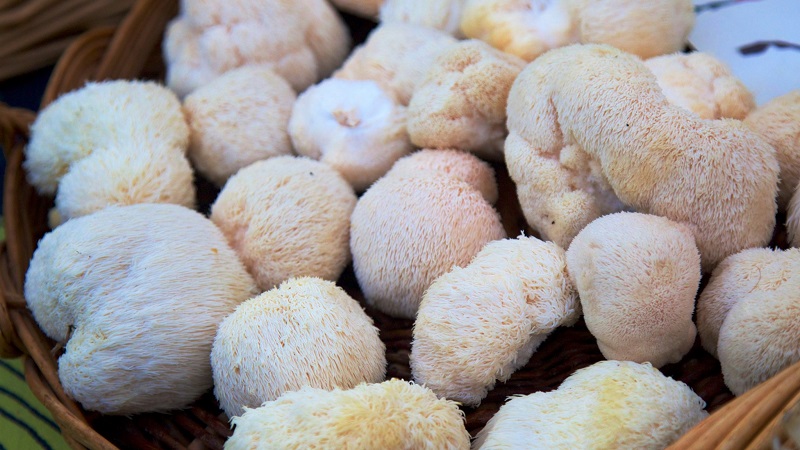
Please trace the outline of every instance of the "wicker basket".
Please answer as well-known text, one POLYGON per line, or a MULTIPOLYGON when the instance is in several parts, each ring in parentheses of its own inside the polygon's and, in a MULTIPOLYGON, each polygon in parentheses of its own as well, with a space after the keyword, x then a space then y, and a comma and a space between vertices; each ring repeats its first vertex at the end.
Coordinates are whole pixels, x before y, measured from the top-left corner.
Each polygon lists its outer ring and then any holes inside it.
MULTIPOLYGON (((4 196, 7 243, 0 248, 0 357, 25 356, 26 380, 37 397, 52 413, 68 443, 75 448, 201 449, 220 448, 231 432, 227 421, 210 392, 187 409, 170 414, 142 414, 131 418, 104 416, 85 411, 64 393, 57 375, 58 346, 43 335, 27 310, 23 294, 24 275, 38 240, 47 230, 47 214, 53 199, 39 197, 27 182, 21 165, 29 126, 35 115, 28 111, 11 109, 0 105, 0 138, 7 160, 4 196)), ((707 403, 712 415, 675 444, 674 448, 769 448, 787 435, 780 430, 784 413, 800 399, 800 364, 795 365, 737 399, 724 386, 718 362, 697 344, 680 363, 663 367, 662 372, 690 385, 707 403)), ((43 99, 43 106, 61 94, 81 86, 85 81, 119 78, 157 78, 163 75, 159 45, 167 22, 177 13, 177 0, 139 0, 119 28, 98 28, 84 34, 66 50, 55 69, 43 99)), ((477 409, 466 408, 467 429, 474 436, 510 395, 552 390, 574 371, 603 359, 594 339, 582 322, 573 327, 557 330, 540 348, 525 367, 494 389, 477 409)), ((409 359, 412 322, 393 319, 367 308, 381 331, 381 337, 387 345, 388 376, 410 379, 409 359)), ((503 166, 497 165, 499 191, 505 194, 497 207, 511 236, 526 226, 519 209, 512 184, 503 166)), ((339 282, 354 298, 361 299, 352 271, 348 269, 339 282)), ((210 204, 216 193, 212 187, 200 180, 200 203, 210 204)), ((363 40, 369 25, 350 19, 356 42, 363 40)))
POLYGON ((114 26, 123 21, 135 0, 0 0, 0 41, 3 45, 0 49, 0 81, 54 64, 70 43, 86 31, 101 26, 114 26))

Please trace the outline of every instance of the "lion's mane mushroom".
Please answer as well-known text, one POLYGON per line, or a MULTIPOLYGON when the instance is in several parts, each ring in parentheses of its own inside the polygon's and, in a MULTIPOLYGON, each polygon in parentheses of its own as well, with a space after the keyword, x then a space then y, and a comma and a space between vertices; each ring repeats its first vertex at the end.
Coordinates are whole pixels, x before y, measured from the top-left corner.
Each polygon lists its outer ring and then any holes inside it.
POLYGON ((600 350, 607 359, 629 360, 637 362, 650 362, 656 367, 679 361, 691 348, 695 340, 696 329, 692 319, 695 298, 701 278, 700 256, 689 228, 661 217, 635 213, 618 213, 599 218, 582 230, 573 241, 566 254, 570 277, 577 288, 587 327, 597 339, 600 350))
POLYGON ((352 189, 337 172, 325 164, 307 158, 287 156, 281 156, 251 164, 230 178, 212 206, 211 220, 218 225, 255 279, 261 289, 269 289, 292 277, 313 276, 336 281, 350 260, 349 239, 350 216, 356 204, 356 198, 352 189))
POLYGON ((425 79, 416 89, 409 105, 408 116, 408 130, 412 143, 420 147, 439 148, 455 148, 470 151, 488 159, 502 159, 503 143, 507 134, 506 125, 506 109, 509 90, 525 64, 521 59, 498 51, 480 41, 470 40, 453 45, 440 55, 428 71, 425 79))
POLYGON ((380 23, 389 23, 394 22, 409 23, 428 27, 444 31, 456 37, 461 37, 461 17, 465 0, 428 0, 424 1, 412 0, 385 0, 380 9, 380 23))
POLYGON ((557 390, 545 393, 540 392, 513 398, 504 404, 478 436, 472 448, 482 450, 516 448, 573 449, 577 448, 610 449, 664 449, 706 417, 705 402, 685 384, 667 377, 650 365, 624 361, 602 361, 576 372, 564 381, 557 390))
POLYGON ((780 170, 778 198, 778 204, 781 209, 786 207, 800 182, 800 90, 796 90, 772 100, 751 113, 743 122, 757 133, 776 149, 780 170))
POLYGON ((678 53, 656 57, 646 60, 645 64, 654 74, 664 94, 670 102, 696 114, 702 119, 713 119, 730 118, 742 120, 755 108, 755 101, 752 94, 742 82, 732 74, 727 65, 710 54, 698 52, 688 54, 678 53))
POLYGON ((503 51, 517 56, 527 61, 531 61, 549 50, 575 43, 590 43, 607 44, 644 58, 681 51, 695 22, 692 0, 639 1, 633 0, 467 0, 463 10, 461 26, 463 33, 470 38, 478 38, 503 51))
POLYGON ((506 162, 518 193, 526 219, 547 238, 566 248, 580 230, 595 218, 622 208, 619 201, 640 212, 663 216, 690 227, 700 251, 704 271, 709 271, 723 258, 742 249, 766 244, 771 237, 775 222, 778 165, 774 149, 738 120, 704 120, 668 102, 658 85, 654 76, 638 58, 608 46, 596 45, 576 45, 550 51, 526 67, 512 86, 508 104, 509 135, 505 148, 506 162))
POLYGON ((423 149, 397 161, 385 177, 405 178, 412 177, 432 177, 449 176, 465 182, 477 189, 490 204, 495 204, 498 198, 498 189, 494 171, 490 165, 469 153, 457 150, 443 150, 423 149))
POLYGON ((145 203, 168 203, 193 208, 195 203, 194 175, 188 160, 182 152, 148 147, 153 144, 133 136, 129 142, 107 147, 88 156, 72 164, 59 183, 55 204, 60 220, 50 226, 56 226, 65 220, 90 214, 112 205, 121 206, 145 203))
POLYGON ((325 77, 338 67, 345 58, 349 49, 350 39, 345 24, 330 4, 324 0, 277 0, 273 1, 241 0, 232 2, 224 0, 181 0, 181 14, 168 25, 163 47, 167 66, 167 85, 182 97, 231 69, 247 65, 263 65, 273 69, 287 80, 296 91, 301 91, 315 82, 325 77))
POLYGON ((256 161, 293 153, 287 128, 296 96, 289 84, 268 67, 246 66, 228 72, 185 97, 183 108, 191 131, 189 156, 197 170, 219 186, 240 169, 256 161))
POLYGON ((211 353, 215 395, 228 417, 241 416, 245 407, 254 408, 265 402, 275 400, 286 392, 297 390, 305 386, 329 390, 336 388, 350 389, 364 382, 375 383, 384 380, 386 366, 385 347, 379 338, 377 329, 358 303, 332 282, 319 279, 306 277, 287 280, 279 286, 243 303, 220 324, 211 353))
POLYGON ((300 95, 295 104, 289 124, 289 133, 298 154, 320 160, 334 168, 358 191, 362 191, 387 172, 395 161, 413 150, 406 129, 406 108, 398 104, 374 81, 362 80, 328 79, 310 88, 300 95))
POLYGON ((576 292, 569 279, 564 251, 554 244, 542 242, 535 238, 521 236, 516 239, 490 242, 477 255, 470 264, 463 268, 457 267, 440 277, 427 289, 420 305, 413 331, 414 336, 410 361, 414 380, 430 388, 439 396, 476 406, 494 386, 496 380, 505 381, 519 368, 525 365, 535 350, 557 326, 573 324, 581 314, 576 292))
POLYGON ((417 25, 398 23, 382 24, 371 32, 366 42, 354 50, 341 68, 333 74, 335 78, 354 80, 371 80, 375 82, 399 104, 407 106, 418 84, 422 82, 428 69, 440 54, 457 41, 451 36, 441 31, 417 25))
POLYGON ((138 203, 174 203, 193 208, 195 200, 192 171, 185 154, 189 139, 189 132, 178 98, 166 88, 153 82, 131 81, 108 81, 99 83, 89 83, 81 89, 65 94, 42 110, 31 127, 31 140, 25 150, 25 168, 30 182, 41 194, 55 194, 58 213, 63 220, 87 214, 110 205, 126 205, 138 203))
POLYGON ((779 250, 763 249, 748 249, 727 258, 715 269, 708 284, 698 299, 698 326, 703 347, 719 358, 725 383, 735 395, 740 395, 776 374, 800 359, 800 249, 779 250))
POLYGON ((384 177, 376 182, 359 200, 351 217, 350 242, 356 277, 368 303, 383 312, 395 317, 414 318, 425 290, 436 278, 450 270, 455 265, 467 265, 487 242, 504 238, 505 234, 498 214, 475 188, 453 177, 384 177))
POLYGON ((350 390, 335 389, 331 391, 306 387, 286 394, 255 409, 246 409, 243 415, 232 420, 235 427, 233 435, 226 443, 225 448, 231 450, 259 448, 263 446, 308 448, 323 445, 327 448, 428 449, 469 450, 469 435, 464 425, 464 417, 455 402, 437 398, 428 388, 395 379, 378 384, 362 384, 350 390))
POLYGON ((59 377, 67 393, 87 409, 109 414, 132 414, 150 411, 165 411, 186 406, 212 386, 209 355, 217 326, 240 303, 256 293, 254 282, 216 227, 200 214, 177 205, 144 204, 122 207, 110 207, 96 213, 69 221, 44 237, 35 252, 25 279, 25 295, 29 307, 41 329, 51 338, 66 344, 66 351, 58 360, 59 377))

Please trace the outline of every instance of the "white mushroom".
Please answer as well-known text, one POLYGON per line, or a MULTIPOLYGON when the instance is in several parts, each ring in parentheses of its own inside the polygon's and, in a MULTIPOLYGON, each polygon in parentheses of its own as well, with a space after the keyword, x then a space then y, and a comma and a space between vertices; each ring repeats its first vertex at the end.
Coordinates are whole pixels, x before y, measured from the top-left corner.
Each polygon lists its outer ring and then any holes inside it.
POLYGON ((359 200, 351 218, 351 248, 356 277, 368 303, 393 317, 414 318, 425 290, 438 277, 454 267, 466 265, 487 242, 506 237, 498 214, 476 189, 464 182, 451 177, 423 177, 417 178, 385 177, 374 184, 359 200))
POLYGON ((423 149, 397 161, 385 177, 405 178, 410 177, 434 177, 449 176, 465 182, 477 189, 489 203, 494 204, 498 198, 498 190, 494 171, 490 165, 469 153, 456 150, 439 150, 423 149))
POLYGON ((695 298, 701 278, 700 256, 690 229, 686 226, 661 217, 635 213, 618 213, 599 218, 588 225, 574 239, 567 252, 569 273, 578 291, 587 327, 597 339, 599 348, 606 358, 651 363, 656 367, 677 362, 691 349, 696 337, 696 329, 692 319, 695 298))
POLYGON ((256 161, 276 156, 292 154, 292 147, 287 128, 296 96, 290 85, 268 67, 246 66, 228 72, 185 97, 183 109, 191 131, 189 156, 198 171, 219 186, 240 169, 256 161))
POLYGON ((469 450, 469 436, 464 425, 463 415, 455 402, 437 398, 433 392, 421 386, 394 379, 378 384, 362 384, 350 390, 335 389, 330 392, 307 387, 295 392, 290 392, 255 409, 246 409, 243 415, 232 420, 235 427, 233 435, 224 445, 227 450, 241 450, 266 447, 285 448, 312 448, 323 445, 327 448, 469 450))
POLYGON ((59 377, 67 393, 88 409, 107 414, 132 414, 151 411, 164 411, 185 407, 213 385, 209 355, 217 326, 236 306, 256 293, 254 283, 221 233, 211 222, 198 213, 176 205, 144 204, 124 207, 110 207, 96 213, 69 221, 44 237, 35 252, 25 279, 25 297, 36 321, 48 337, 66 344, 66 351, 58 360, 59 377))
POLYGON ((552 243, 546 243, 532 237, 522 237, 512 240, 501 240, 488 243, 465 268, 457 267, 440 277, 427 289, 420 305, 414 327, 410 362, 415 381, 428 387, 442 397, 473 405, 478 404, 494 386, 496 380, 505 381, 519 368, 527 363, 532 354, 555 328, 562 325, 572 325, 580 316, 580 305, 575 291, 569 279, 564 251, 552 243))
POLYGON ((785 251, 766 249, 749 249, 726 258, 716 269, 698 301, 698 325, 704 347, 719 358, 725 383, 735 395, 740 395, 776 374, 790 365, 800 360, 800 292, 800 249, 790 249, 785 251))
POLYGON ((704 410, 705 402, 685 384, 667 377, 650 365, 624 361, 603 361, 575 372, 555 391, 515 397, 504 404, 478 436, 472 447, 480 450, 522 448, 574 449, 579 448, 604 449, 646 449, 659 450, 667 447, 688 431, 708 415, 704 410))
POLYGON ((350 389, 363 382, 374 383, 384 380, 386 366, 385 347, 379 338, 377 329, 358 303, 333 283, 316 278, 295 278, 242 304, 220 324, 211 353, 215 395, 228 417, 243 415, 245 407, 254 408, 265 402, 275 400, 286 392, 298 390, 305 386, 329 390, 336 388, 350 389))
POLYGON ((322 161, 334 168, 358 191, 362 191, 387 172, 394 162, 413 150, 406 131, 406 108, 398 104, 373 81, 360 80, 329 79, 310 88, 300 95, 294 107, 289 124, 289 132, 298 154, 322 161))
POLYGON ((350 260, 349 243, 350 216, 356 203, 356 197, 352 189, 337 172, 325 164, 307 158, 282 156, 254 163, 230 178, 212 206, 211 220, 218 225, 255 279, 261 289, 269 289, 292 277, 313 276, 331 280, 337 280, 350 260))

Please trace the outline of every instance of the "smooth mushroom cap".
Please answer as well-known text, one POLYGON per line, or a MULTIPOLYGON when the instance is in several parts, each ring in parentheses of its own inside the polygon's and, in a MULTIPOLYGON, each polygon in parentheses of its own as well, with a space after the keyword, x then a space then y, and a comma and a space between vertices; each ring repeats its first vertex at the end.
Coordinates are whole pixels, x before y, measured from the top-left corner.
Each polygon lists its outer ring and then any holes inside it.
POLYGON ((368 303, 381 311, 394 317, 414 318, 424 292, 433 281, 453 267, 467 265, 487 242, 504 238, 505 234, 498 214, 476 189, 466 183, 450 177, 432 178, 405 178, 385 177, 374 184, 359 200, 351 218, 350 239, 355 275, 368 303))
POLYGON ((243 303, 220 324, 211 353, 215 395, 228 417, 241 416, 246 408, 255 408, 286 393, 307 386, 328 390, 336 388, 350 389, 361 383, 378 383, 384 379, 386 367, 385 347, 378 335, 378 330, 358 303, 332 282, 319 279, 303 277, 290 279, 275 288, 243 303))
POLYGON ((698 298, 697 303, 697 327, 703 347, 713 356, 718 357, 717 349, 720 329, 731 309, 739 302, 760 286, 775 286, 779 285, 784 274, 783 268, 787 264, 786 257, 781 257, 782 253, 769 249, 748 249, 728 257, 719 264, 713 271, 708 283, 698 298))
MULTIPOLYGON (((657 84, 654 76, 638 58, 608 46, 576 45, 550 51, 526 67, 512 86, 508 106, 509 137, 505 147, 506 162, 517 189, 526 219, 536 228, 558 227, 557 243, 566 246, 577 231, 604 212, 612 194, 627 206, 640 212, 662 216, 689 226, 700 250, 704 272, 709 272, 725 257, 743 249, 765 245, 771 238, 775 222, 778 165, 773 148, 738 120, 703 120, 667 101, 657 84)), ((544 235, 552 239, 549 228, 544 235)))
POLYGON ((558 390, 545 393, 537 393, 512 398, 501 408, 478 435, 472 449, 541 448, 564 449, 585 448, 664 449, 709 415, 704 410, 705 402, 685 384, 667 377, 650 365, 624 361, 602 361, 577 371, 564 381, 558 390))
POLYGON ((366 42, 353 51, 340 69, 332 75, 336 78, 354 80, 370 80, 375 82, 401 105, 407 106, 416 88, 424 79, 428 69, 440 55, 451 45, 457 42, 455 38, 441 31, 418 25, 399 23, 389 23, 380 25, 371 32, 366 42))
POLYGON ((564 251, 554 244, 542 242, 535 238, 521 236, 517 239, 493 241, 487 244, 465 268, 456 267, 436 280, 426 291, 419 308, 414 328, 410 362, 415 382, 429 387, 439 396, 476 406, 494 386, 496 380, 505 381, 519 368, 525 365, 534 351, 557 326, 573 324, 580 315, 580 305, 568 275, 564 251))
POLYGON ((230 178, 212 206, 211 219, 223 232, 261 288, 267 290, 292 277, 313 276, 329 280, 337 280, 350 260, 349 243, 350 216, 356 203, 356 197, 350 185, 334 170, 324 163, 301 157, 281 156, 251 164, 230 178))
POLYGON ((300 95, 295 103, 288 127, 295 148, 298 154, 322 161, 335 169, 359 192, 363 191, 390 169, 395 161, 413 150, 406 131, 406 108, 398 104, 373 81, 365 80, 328 79, 311 87, 300 95))
POLYGON ((714 119, 729 118, 742 120, 756 107, 753 95, 741 81, 734 76, 727 65, 710 54, 699 52, 688 53, 678 53, 656 57, 646 60, 645 64, 654 74, 665 96, 670 102, 696 114, 702 119, 714 119))
POLYGON ((108 146, 72 164, 65 176, 61 179, 55 201, 60 223, 67 220, 93 213, 109 206, 121 206, 145 203, 171 203, 194 209, 195 205, 195 188, 193 182, 194 175, 188 160, 182 152, 172 148, 164 148, 160 141, 146 142, 139 138, 114 146, 108 146))
POLYGON ((296 91, 301 91, 316 81, 329 75, 347 56, 350 40, 345 24, 330 4, 323 0, 282 0, 265 2, 256 0, 229 2, 202 0, 187 0, 182 2, 182 14, 168 25, 163 47, 167 68, 167 84, 182 97, 226 72, 237 67, 254 64, 269 66, 286 79, 296 91))
POLYGON ((494 170, 490 165, 469 153, 457 150, 443 150, 423 149, 397 161, 386 175, 388 177, 432 177, 449 176, 465 182, 481 192, 485 200, 491 204, 495 204, 498 198, 498 189, 494 170))
POLYGON ((240 169, 256 161, 293 153, 287 128, 296 96, 290 85, 272 70, 266 67, 246 66, 228 72, 187 96, 184 101, 183 109, 191 131, 189 154, 193 164, 200 173, 219 186, 240 169))
POLYGON ((656 367, 679 361, 692 348, 696 335, 696 329, 692 319, 695 298, 701 278, 700 256, 689 228, 661 217, 635 213, 618 213, 599 218, 583 229, 573 241, 566 254, 570 277, 577 288, 588 330, 597 338, 599 349, 607 359, 629 360, 637 362, 650 362, 656 367))
POLYGON ((225 449, 232 450, 258 448, 262 446, 309 448, 322 445, 327 448, 436 449, 469 450, 469 434, 465 428, 463 414, 455 402, 437 398, 435 394, 427 388, 400 380, 394 379, 378 384, 362 384, 350 390, 338 390, 327 391, 307 387, 286 394, 255 409, 246 409, 243 415, 232 420, 235 427, 234 435, 226 442, 225 449))
POLYGON ((778 204, 781 209, 786 208, 795 191, 795 187, 800 183, 800 90, 796 90, 772 100, 751 113, 743 122, 776 149, 780 170, 778 197, 778 204))
POLYGON ((800 359, 800 351, 797 344, 800 337, 800 273, 800 249, 790 249, 785 251, 768 249, 749 249, 726 258, 713 273, 711 279, 698 300, 698 327, 701 332, 701 342, 709 352, 719 357, 725 382, 734 394, 740 395, 800 359))
POLYGON ((440 148, 454 148, 470 151, 488 159, 503 159, 503 142, 507 134, 506 125, 506 111, 508 94, 515 79, 524 66, 523 60, 494 49, 482 41, 468 40, 451 46, 435 61, 428 71, 425 79, 416 89, 409 105, 408 116, 408 131, 412 142, 419 147, 440 148))
POLYGON ((592 43, 607 44, 644 58, 681 51, 694 24, 695 19, 692 0, 674 0, 654 2, 642 2, 633 0, 612 0, 608 1, 570 0, 537 1, 523 0, 467 0, 463 10, 461 26, 463 33, 470 38, 478 38, 503 51, 517 56, 527 61, 531 61, 549 50, 575 43, 592 43))
POLYGON ((385 0, 380 8, 380 23, 386 23, 397 22, 414 24, 441 30, 456 37, 462 37, 460 26, 462 10, 465 0, 429 0, 422 2, 415 0, 385 0))
POLYGON ((337 8, 355 15, 373 20, 378 18, 380 8, 384 0, 331 0, 331 3, 337 8))
POLYGON ((69 171, 72 164, 93 153, 133 141, 140 142, 144 148, 135 150, 140 152, 153 145, 185 153, 189 139, 189 130, 182 113, 179 100, 169 89, 152 82, 118 80, 95 83, 87 83, 84 87, 61 96, 41 111, 31 126, 31 139, 25 150, 24 166, 28 175, 28 181, 42 194, 54 194, 62 177, 69 171))
POLYGON ((59 377, 67 393, 87 409, 109 414, 132 414, 151 411, 166 411, 185 407, 213 386, 209 356, 217 325, 240 303, 256 293, 255 284, 220 231, 208 220, 197 212, 176 205, 142 204, 122 207, 111 207, 87 216, 71 220, 46 235, 39 243, 26 275, 25 297, 36 321, 48 337, 66 344, 66 351, 58 360, 59 377))

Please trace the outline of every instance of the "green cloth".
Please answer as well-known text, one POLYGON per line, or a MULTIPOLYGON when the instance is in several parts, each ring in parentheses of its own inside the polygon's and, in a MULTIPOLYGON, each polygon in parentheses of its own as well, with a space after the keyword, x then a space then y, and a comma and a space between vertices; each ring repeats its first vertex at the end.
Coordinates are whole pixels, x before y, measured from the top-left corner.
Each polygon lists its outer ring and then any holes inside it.
POLYGON ((15 450, 42 449, 68 449, 69 447, 62 438, 58 427, 47 410, 36 398, 30 390, 24 379, 21 359, 8 360, 0 358, 0 449, 15 450))
MULTIPOLYGON (((12 360, 0 359, 0 450, 70 449, 61 436, 59 428, 47 410, 38 400, 30 390, 24 378, 22 366, 22 360, 18 358, 12 360)), ((0 240, 5 239, 2 217, 0 217, 0 240)))

